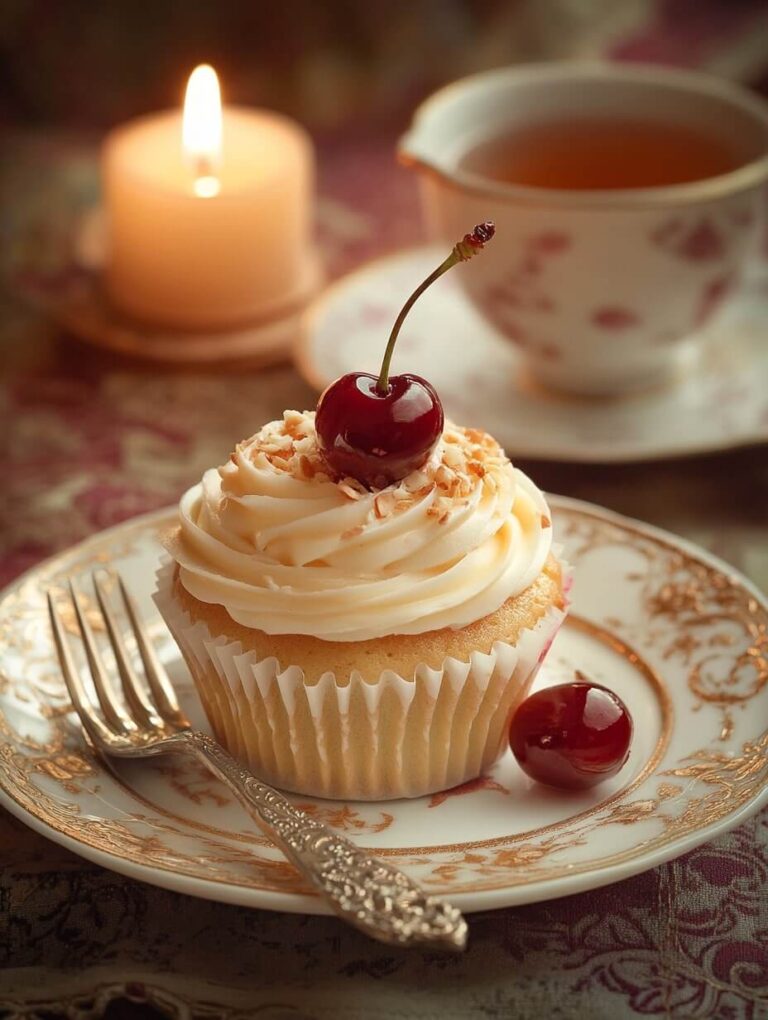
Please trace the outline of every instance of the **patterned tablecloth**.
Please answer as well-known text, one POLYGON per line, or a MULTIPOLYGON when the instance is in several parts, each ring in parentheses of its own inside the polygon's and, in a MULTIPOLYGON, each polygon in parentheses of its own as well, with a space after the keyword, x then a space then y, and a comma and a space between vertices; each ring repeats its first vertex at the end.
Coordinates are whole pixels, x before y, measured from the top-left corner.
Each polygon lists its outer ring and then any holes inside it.
MULTIPOLYGON (((553 902, 472 916, 470 950, 460 958, 381 948, 331 919, 251 911, 172 894, 106 872, 49 843, 0 810, 0 1015, 32 1016, 57 1006, 73 1017, 94 1017, 115 996, 150 1004, 169 1016, 264 1016, 272 1020, 358 1018, 627 1017, 768 1018, 768 812, 686 856, 614 886, 553 902)), ((225 458, 232 443, 287 406, 311 406, 314 397, 289 364, 260 372, 243 366, 180 371, 117 360, 62 338, 41 313, 19 300, 25 290, 55 285, 72 218, 96 199, 94 148, 78 139, 25 136, 11 141, 2 170, 2 270, 6 285, 0 311, 2 497, 0 501, 0 575, 5 582, 47 555, 101 528, 173 501, 208 466, 225 458)), ((649 520, 701 543, 768 588, 768 457, 758 449, 685 461, 602 467, 522 463, 542 486, 649 520)), ((321 149, 320 235, 330 275, 338 275, 366 258, 418 240, 415 187, 406 173, 395 168, 390 140, 360 138, 326 143, 321 149)), ((123 1005, 121 1015, 156 1015, 123 1005)))

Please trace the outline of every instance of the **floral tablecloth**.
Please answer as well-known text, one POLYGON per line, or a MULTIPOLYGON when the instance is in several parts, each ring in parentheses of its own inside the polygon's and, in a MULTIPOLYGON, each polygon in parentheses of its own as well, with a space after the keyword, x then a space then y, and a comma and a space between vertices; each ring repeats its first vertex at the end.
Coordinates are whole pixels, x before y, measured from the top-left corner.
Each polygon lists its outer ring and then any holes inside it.
MULTIPOLYGON (((542 1018, 620 1017, 768 1018, 768 812, 684 857, 617 885, 557 901, 472 916, 470 948, 462 958, 393 950, 369 942, 331 919, 254 911, 193 899, 128 880, 76 858, 0 811, 0 1015, 30 1017, 57 1010, 78 1018, 97 1016, 116 998, 124 1016, 264 1016, 270 1020, 358 1018, 542 1018)), ((94 147, 82 139, 30 135, 9 140, 0 178, 3 294, 0 305, 0 474, 0 576, 5 583, 44 557, 105 526, 174 501, 204 468, 225 458, 232 443, 287 406, 311 406, 313 395, 289 364, 258 372, 246 365, 180 371, 114 359, 60 336, 40 311, 24 303, 24 294, 55 286, 73 218, 97 198, 94 147)), ((544 487, 647 519, 704 545, 768 588, 768 459, 763 448, 680 461, 604 467, 521 463, 544 487)), ((321 149, 320 238, 330 276, 339 275, 367 258, 419 240, 415 184, 392 160, 392 140, 361 137, 326 142, 321 149)))

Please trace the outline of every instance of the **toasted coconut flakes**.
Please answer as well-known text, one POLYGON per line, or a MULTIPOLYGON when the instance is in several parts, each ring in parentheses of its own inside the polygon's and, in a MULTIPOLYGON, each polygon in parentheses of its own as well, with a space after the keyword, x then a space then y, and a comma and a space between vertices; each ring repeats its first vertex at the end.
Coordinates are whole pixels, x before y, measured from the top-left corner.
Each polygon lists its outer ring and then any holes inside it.
POLYGON ((300 472, 303 477, 309 479, 313 478, 315 473, 315 467, 311 460, 305 454, 301 454, 298 459, 300 472))
POLYGON ((375 515, 378 519, 382 519, 390 515, 394 509, 396 502, 396 495, 390 490, 384 490, 376 495, 374 499, 374 511, 375 515))
MULTIPOLYGON (((370 519, 383 519, 394 513, 401 513, 433 495, 432 504, 427 510, 429 517, 444 523, 454 507, 469 505, 471 495, 481 481, 490 493, 496 491, 500 484, 499 473, 509 462, 494 440, 480 429, 462 429, 449 424, 443 435, 438 454, 395 486, 389 486, 375 493, 370 519)), ((238 444, 235 451, 219 472, 226 485, 230 489, 238 469, 240 456, 245 454, 256 467, 317 484, 330 484, 333 480, 318 448, 313 413, 287 410, 280 421, 270 423, 253 437, 238 444)), ((369 490, 353 477, 345 477, 335 482, 345 499, 357 501, 370 495, 369 490)), ((344 537, 360 534, 355 528, 344 537)))
POLYGON ((452 507, 452 499, 441 496, 433 505, 428 508, 427 513, 428 517, 436 518, 441 524, 449 513, 452 507))
POLYGON ((435 480, 439 487, 450 488, 456 479, 456 473, 444 464, 440 464, 436 470, 435 475, 435 480))
POLYGON ((348 540, 356 537, 363 533, 364 529, 364 525, 358 525, 354 527, 347 530, 342 533, 341 538, 344 540, 348 540))
POLYGON ((312 437, 308 436, 303 436, 294 443, 294 449, 297 454, 313 455, 317 453, 316 444, 312 437))
POLYGON ((426 485, 432 485, 427 476, 423 471, 419 470, 411 473, 403 482, 403 487, 410 492, 418 492, 426 485))
POLYGON ((443 462, 449 467, 456 468, 461 466, 463 459, 459 450, 455 444, 446 445, 443 450, 443 462))
POLYGON ((349 499, 356 501, 361 498, 361 493, 346 482, 346 481, 342 481, 337 484, 338 489, 349 499))

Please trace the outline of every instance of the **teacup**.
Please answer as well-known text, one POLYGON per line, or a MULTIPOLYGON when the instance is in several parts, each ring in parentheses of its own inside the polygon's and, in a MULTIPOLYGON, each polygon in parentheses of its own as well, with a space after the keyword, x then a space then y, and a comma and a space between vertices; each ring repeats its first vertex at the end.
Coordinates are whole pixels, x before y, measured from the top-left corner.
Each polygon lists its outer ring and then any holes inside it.
POLYGON ((423 208, 432 237, 450 245, 480 220, 494 219, 498 233, 487 251, 459 274, 473 302, 507 338, 519 346, 533 375, 545 385, 580 394, 619 394, 661 383, 689 359, 701 330, 733 288, 760 235, 765 182, 768 178, 768 105, 741 87, 700 73, 638 65, 557 63, 498 70, 470 77, 441 89, 417 109, 410 131, 400 140, 399 158, 421 172, 423 208), (653 187, 595 190, 559 190, 500 182, 461 167, 463 157, 479 143, 516 127, 567 116, 622 117, 657 121, 713 131, 740 154, 736 170, 705 179, 653 187))

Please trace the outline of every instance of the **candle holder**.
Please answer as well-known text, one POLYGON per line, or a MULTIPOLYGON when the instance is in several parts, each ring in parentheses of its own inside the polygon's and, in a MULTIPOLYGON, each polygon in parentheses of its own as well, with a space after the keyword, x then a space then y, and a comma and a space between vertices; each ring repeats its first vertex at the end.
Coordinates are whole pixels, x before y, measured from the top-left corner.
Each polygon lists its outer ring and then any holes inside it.
POLYGON ((135 321, 113 306, 103 286, 103 275, 107 254, 105 224, 101 207, 86 212, 75 225, 69 251, 53 280, 48 278, 38 286, 28 281, 25 289, 29 296, 42 302, 53 320, 64 330, 86 343, 109 351, 153 361, 172 363, 206 363, 246 359, 261 367, 288 359, 306 305, 319 289, 322 279, 319 256, 315 251, 308 252, 305 273, 293 300, 283 308, 264 317, 225 329, 185 330, 135 321))

